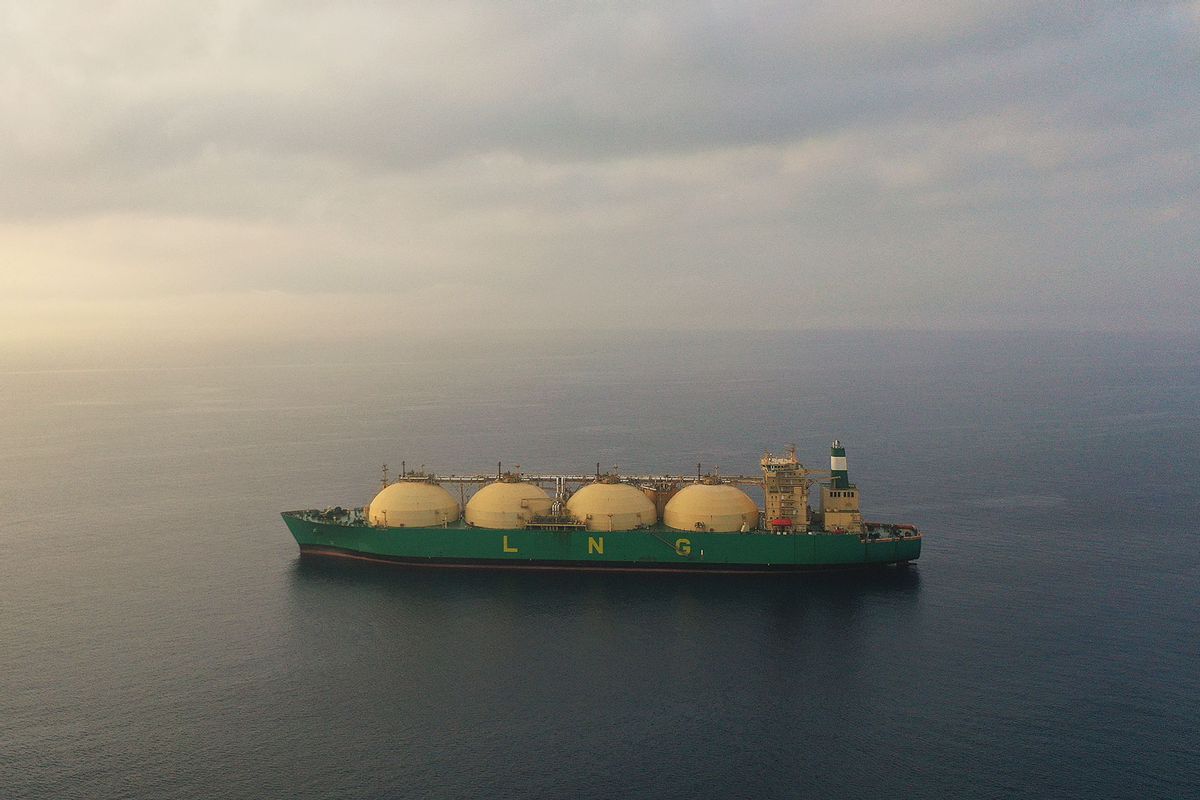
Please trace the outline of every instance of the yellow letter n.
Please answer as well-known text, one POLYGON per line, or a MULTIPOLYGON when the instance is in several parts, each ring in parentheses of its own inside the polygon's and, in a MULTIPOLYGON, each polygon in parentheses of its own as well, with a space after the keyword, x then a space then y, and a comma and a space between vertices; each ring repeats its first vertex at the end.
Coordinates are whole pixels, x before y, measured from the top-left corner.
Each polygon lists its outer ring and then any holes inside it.
POLYGON ((596 553, 600 554, 604 554, 604 542, 603 537, 594 538, 590 537, 588 539, 588 554, 596 553))

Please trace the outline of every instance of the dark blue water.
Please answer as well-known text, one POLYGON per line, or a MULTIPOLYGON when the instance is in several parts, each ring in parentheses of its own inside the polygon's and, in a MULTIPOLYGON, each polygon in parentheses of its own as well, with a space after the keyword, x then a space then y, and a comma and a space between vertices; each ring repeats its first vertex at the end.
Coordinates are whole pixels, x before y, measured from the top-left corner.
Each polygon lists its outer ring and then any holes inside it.
POLYGON ((0 373, 0 798, 701 797, 1190 797, 1200 785, 1200 340, 1194 337, 1035 335, 752 335, 697 340, 674 336, 377 343, 211 355, 142 355, 71 370, 27 363, 0 373), (691 470, 698 461, 730 472, 752 471, 762 450, 795 442, 806 461, 821 467, 835 435, 844 441, 870 517, 915 521, 928 532, 919 566, 875 574, 772 577, 461 574, 300 562, 278 510, 369 501, 381 463, 486 472, 499 460, 537 470, 691 470))

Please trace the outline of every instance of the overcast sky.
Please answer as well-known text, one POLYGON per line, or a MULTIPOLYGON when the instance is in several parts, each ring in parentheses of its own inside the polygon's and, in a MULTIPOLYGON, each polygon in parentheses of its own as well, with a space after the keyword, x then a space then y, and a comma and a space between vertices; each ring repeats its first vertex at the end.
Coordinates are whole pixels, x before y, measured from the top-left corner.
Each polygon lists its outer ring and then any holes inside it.
POLYGON ((473 328, 613 328, 1200 329, 1200 2, 1039 2, 978 0, 781 2, 251 2, 0 2, 0 343, 147 336, 193 339, 473 328))

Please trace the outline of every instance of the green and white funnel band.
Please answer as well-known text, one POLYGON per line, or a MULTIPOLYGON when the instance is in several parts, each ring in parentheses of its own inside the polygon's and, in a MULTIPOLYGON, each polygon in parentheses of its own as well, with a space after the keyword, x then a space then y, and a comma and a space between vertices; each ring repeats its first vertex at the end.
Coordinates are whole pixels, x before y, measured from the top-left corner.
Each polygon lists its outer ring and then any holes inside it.
POLYGON ((832 488, 843 489, 850 487, 845 449, 838 440, 834 440, 831 447, 830 467, 832 488))

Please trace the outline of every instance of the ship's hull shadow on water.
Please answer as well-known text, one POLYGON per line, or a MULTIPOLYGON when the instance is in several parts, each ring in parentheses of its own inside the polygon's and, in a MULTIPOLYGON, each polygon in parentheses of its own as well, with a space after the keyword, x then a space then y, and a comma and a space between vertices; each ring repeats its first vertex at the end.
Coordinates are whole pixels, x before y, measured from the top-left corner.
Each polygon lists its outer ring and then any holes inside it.
POLYGON ((772 574, 677 572, 646 573, 613 571, 450 569, 430 569, 394 564, 315 557, 299 557, 291 568, 291 581, 296 590, 357 591, 390 594, 400 598, 419 596, 430 600, 441 596, 462 599, 511 598, 515 596, 566 602, 610 594, 623 599, 689 596, 708 600, 739 602, 788 599, 792 601, 885 598, 890 602, 916 600, 921 586, 920 571, 916 564, 818 570, 772 574))

